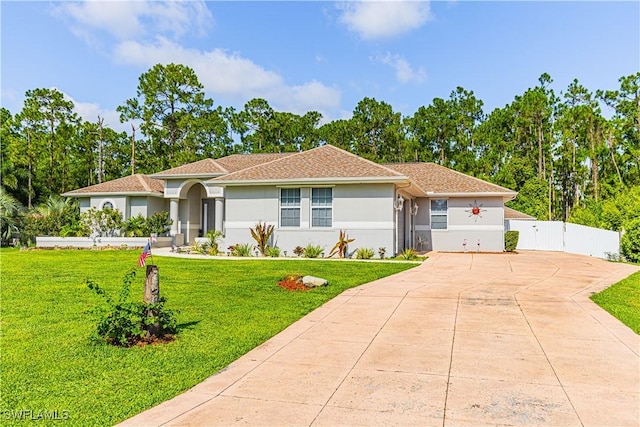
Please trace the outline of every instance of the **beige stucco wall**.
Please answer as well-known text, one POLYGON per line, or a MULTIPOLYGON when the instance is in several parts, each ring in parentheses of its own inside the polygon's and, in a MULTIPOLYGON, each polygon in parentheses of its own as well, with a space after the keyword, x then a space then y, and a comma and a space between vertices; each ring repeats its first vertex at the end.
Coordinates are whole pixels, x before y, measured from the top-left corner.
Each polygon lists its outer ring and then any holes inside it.
POLYGON ((346 230, 350 238, 356 239, 350 246, 351 253, 360 247, 372 248, 377 253, 378 247, 387 247, 387 254, 393 253, 393 225, 394 217, 393 204, 394 188, 392 184, 361 184, 357 185, 333 185, 333 211, 332 228, 311 227, 310 188, 301 187, 301 226, 293 228, 279 227, 279 205, 280 189, 275 186, 230 187, 226 188, 225 212, 225 230, 224 247, 239 243, 255 243, 250 234, 249 228, 254 227, 258 221, 264 221, 277 227, 271 242, 290 255, 295 247, 313 244, 324 247, 327 255, 338 238, 339 230, 346 230))
POLYGON ((448 198, 448 226, 446 230, 431 230, 430 223, 430 199, 420 199, 416 227, 416 248, 426 250, 457 251, 465 251, 502 252, 504 248, 504 218, 503 199, 499 197, 463 198, 448 198), (471 211, 476 202, 481 212, 477 215, 473 215, 471 211))
POLYGON ((127 196, 95 196, 90 198, 90 202, 88 207, 84 208, 84 211, 81 206, 81 213, 92 208, 100 210, 106 202, 111 202, 115 209, 119 210, 123 215, 123 219, 127 219, 128 209, 127 196))
POLYGON ((168 210, 168 201, 160 197, 140 196, 94 196, 92 197, 86 197, 78 198, 81 214, 92 208, 101 209, 106 202, 111 202, 115 209, 119 210, 123 215, 123 219, 127 219, 138 215, 139 214, 146 218, 155 212, 168 210))

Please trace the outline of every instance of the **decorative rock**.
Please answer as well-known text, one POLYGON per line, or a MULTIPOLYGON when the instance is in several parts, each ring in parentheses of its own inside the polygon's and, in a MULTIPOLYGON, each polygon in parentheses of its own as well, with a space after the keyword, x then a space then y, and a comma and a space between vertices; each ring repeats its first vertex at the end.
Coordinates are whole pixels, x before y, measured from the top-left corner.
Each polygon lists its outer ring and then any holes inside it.
POLYGON ((327 280, 325 279, 307 275, 302 278, 302 281, 305 287, 313 288, 323 286, 327 286, 328 284, 327 280))

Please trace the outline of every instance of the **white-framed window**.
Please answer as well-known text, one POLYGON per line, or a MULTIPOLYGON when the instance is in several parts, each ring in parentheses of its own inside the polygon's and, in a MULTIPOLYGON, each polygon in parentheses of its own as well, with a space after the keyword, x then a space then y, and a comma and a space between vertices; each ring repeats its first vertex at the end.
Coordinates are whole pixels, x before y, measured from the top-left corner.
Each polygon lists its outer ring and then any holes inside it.
POLYGON ((446 230, 448 227, 448 201, 444 199, 438 199, 436 200, 430 200, 430 206, 431 228, 433 230, 446 230))
POLYGON ((280 227, 300 227, 300 188, 282 188, 280 191, 280 227))
POLYGON ((102 203, 101 210, 106 209, 114 210, 114 204, 110 201, 106 201, 102 203))
POLYGON ((332 227, 332 211, 333 205, 332 188, 311 188, 311 227, 332 227))

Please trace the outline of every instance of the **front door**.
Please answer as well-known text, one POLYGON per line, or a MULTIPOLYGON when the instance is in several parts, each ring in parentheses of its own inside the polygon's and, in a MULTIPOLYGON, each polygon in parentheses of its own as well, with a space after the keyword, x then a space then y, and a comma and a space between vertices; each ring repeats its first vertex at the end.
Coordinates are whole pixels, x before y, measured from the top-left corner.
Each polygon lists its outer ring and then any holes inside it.
POLYGON ((204 236, 208 230, 215 230, 215 199, 202 199, 202 232, 204 236))

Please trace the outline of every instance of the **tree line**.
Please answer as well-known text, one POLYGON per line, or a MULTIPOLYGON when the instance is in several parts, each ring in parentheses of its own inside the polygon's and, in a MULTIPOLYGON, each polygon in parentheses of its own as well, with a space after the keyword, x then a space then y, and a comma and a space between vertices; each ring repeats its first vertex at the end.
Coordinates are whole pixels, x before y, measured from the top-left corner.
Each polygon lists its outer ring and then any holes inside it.
POLYGON ((602 209, 603 203, 624 195, 637 194, 640 183, 640 73, 621 77, 617 87, 591 91, 574 79, 564 91, 557 93, 551 88, 552 78, 543 73, 535 86, 516 96, 511 103, 487 113, 473 91, 457 86, 446 99, 436 98, 411 115, 403 116, 388 103, 371 98, 363 98, 355 107, 351 118, 335 120, 322 124, 322 114, 312 110, 303 115, 274 110, 265 99, 252 99, 240 110, 215 105, 191 68, 178 64, 158 64, 140 76, 136 94, 117 108, 121 121, 134 123, 128 132, 118 132, 105 125, 102 116, 93 121, 83 120, 74 111, 74 104, 55 89, 27 90, 22 110, 14 114, 5 108, 0 109, 0 173, 3 190, 29 208, 53 195, 135 173, 153 173, 190 162, 237 153, 296 152, 329 143, 376 162, 432 162, 519 191, 513 207, 541 219, 564 220, 590 217, 582 211, 602 209))

